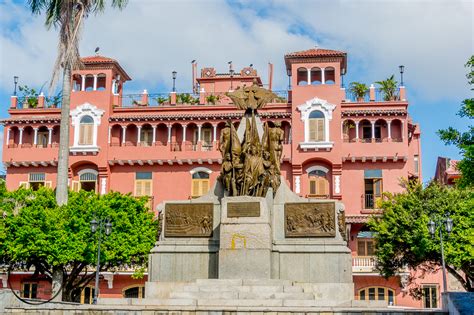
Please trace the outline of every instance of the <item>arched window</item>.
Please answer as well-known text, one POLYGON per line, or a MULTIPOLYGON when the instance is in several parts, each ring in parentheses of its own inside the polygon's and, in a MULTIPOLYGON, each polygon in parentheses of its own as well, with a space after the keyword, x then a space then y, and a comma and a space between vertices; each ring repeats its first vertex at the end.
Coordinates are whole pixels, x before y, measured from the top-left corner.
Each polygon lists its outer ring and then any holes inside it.
POLYGON ((305 68, 298 68, 297 71, 297 84, 300 85, 308 85, 308 70, 305 68))
POLYGON ((73 295, 73 302, 84 304, 92 304, 95 292, 95 288, 88 286, 81 290, 77 289, 74 290, 73 295))
POLYGON ((91 74, 87 74, 85 78, 85 91, 93 91, 94 83, 94 76, 91 74))
POLYGON ((80 121, 79 143, 79 145, 92 145, 93 143, 94 121, 92 117, 90 116, 83 116, 80 121))
POLYGON ((106 86, 106 75, 102 73, 97 75, 97 87, 96 87, 98 91, 100 91, 105 90, 106 86))
POLYGON ((332 67, 326 67, 324 70, 324 76, 325 80, 324 84, 335 84, 335 69, 332 67))
POLYGON ((329 198, 329 185, 328 174, 324 170, 318 169, 312 171, 308 173, 309 185, 309 192, 308 197, 323 198, 329 198))
POLYGON ((145 146, 151 146, 153 145, 152 140, 153 142, 153 130, 151 126, 149 125, 144 125, 140 130, 141 136, 140 134, 141 143, 138 145, 145 146))
POLYGON ((129 287, 124 289, 123 292, 123 297, 126 298, 136 298, 140 299, 145 298, 145 287, 141 285, 139 285, 137 286, 129 287))
POLYGON ((209 177, 210 177, 208 173, 203 171, 199 171, 192 174, 192 188, 191 197, 194 198, 200 197, 208 192, 210 187, 210 181, 209 177))
POLYGON ((325 141, 325 119, 324 115, 321 111, 317 110, 310 112, 309 119, 309 141, 317 142, 320 141, 325 141))
POLYGON ((97 177, 97 173, 94 171, 84 171, 79 174, 79 188, 86 191, 96 191, 97 177))
POLYGON ((322 73, 320 68, 316 67, 315 67, 311 69, 311 85, 320 85, 322 82, 322 73))
POLYGON ((361 289, 358 292, 359 300, 376 300, 387 301, 389 305, 394 305, 395 303, 395 293, 392 289, 384 287, 369 287, 361 289))

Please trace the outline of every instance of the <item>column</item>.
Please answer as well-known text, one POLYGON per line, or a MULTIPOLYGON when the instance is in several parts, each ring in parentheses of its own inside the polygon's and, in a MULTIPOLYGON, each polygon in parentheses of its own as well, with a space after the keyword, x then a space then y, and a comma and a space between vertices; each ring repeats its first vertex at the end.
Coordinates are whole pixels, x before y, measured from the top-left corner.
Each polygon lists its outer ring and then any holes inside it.
POLYGON ((170 125, 168 125, 168 144, 172 143, 171 142, 172 128, 172 126, 170 125))
POLYGON ((155 125, 152 126, 153 131, 152 140, 152 144, 154 145, 156 141, 156 132, 157 126, 155 125))
POLYGON ((391 121, 388 121, 387 123, 388 139, 391 140, 391 121))
POLYGON ((85 85, 86 77, 85 75, 81 75, 82 80, 81 85, 81 91, 85 91, 85 85))
POLYGON ((92 75, 94 76, 93 83, 93 90, 96 91, 97 89, 97 78, 98 80, 97 74, 92 75))
POLYGON ((122 144, 125 144, 126 136, 126 130, 127 126, 122 126, 122 144))
POLYGON ((198 125, 198 143, 201 142, 201 133, 202 125, 198 125))
POLYGON ((108 144, 112 143, 111 142, 111 131, 112 127, 110 125, 108 128, 108 144))
POLYGON ((356 134, 356 138, 358 141, 359 137, 359 121, 355 121, 356 134))
POLYGON ((34 134, 33 145, 35 145, 36 147, 37 143, 37 137, 38 129, 37 127, 32 129, 34 129, 34 134))
POLYGON ((308 85, 311 85, 311 69, 307 69, 307 77, 308 85))
POLYGON ((344 139, 344 121, 341 121, 341 139, 344 139))
POLYGON ((112 94, 116 94, 116 79, 113 79, 112 82, 112 94))
POLYGON ((403 136, 405 136, 404 127, 404 122, 402 119, 401 124, 401 131, 402 141, 403 141, 405 137, 403 136))
POLYGON ((48 146, 51 146, 52 144, 52 133, 53 129, 54 128, 50 127, 48 129, 48 146))
POLYGON ((22 145, 23 141, 23 127, 20 127, 19 130, 20 134, 19 135, 19 145, 22 145))
POLYGON ((10 135, 10 128, 7 128, 7 133, 6 142, 5 142, 7 146, 9 145, 10 135))
POLYGON ((213 142, 216 142, 217 140, 217 125, 213 125, 213 142))
POLYGON ((375 141, 375 121, 371 121, 372 131, 372 141, 375 141))
POLYGON ((138 147, 141 143, 141 132, 142 126, 137 126, 137 145, 138 147))
POLYGON ((325 68, 321 68, 321 84, 325 84, 325 68))
POLYGON ((183 130, 183 136, 182 140, 183 138, 182 142, 185 143, 186 141, 186 133, 187 125, 184 125, 182 126, 183 130))

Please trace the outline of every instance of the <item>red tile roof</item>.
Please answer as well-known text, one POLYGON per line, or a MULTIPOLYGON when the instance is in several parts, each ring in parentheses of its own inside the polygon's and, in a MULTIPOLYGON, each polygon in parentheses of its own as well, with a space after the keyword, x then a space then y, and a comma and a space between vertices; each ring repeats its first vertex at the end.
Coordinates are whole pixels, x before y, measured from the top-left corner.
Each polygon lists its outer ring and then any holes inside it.
POLYGON ((89 56, 81 58, 82 62, 87 65, 109 64, 111 64, 115 66, 118 70, 124 77, 125 80, 131 80, 130 76, 129 76, 116 60, 111 58, 99 55, 94 55, 96 56, 89 56))
POLYGON ((457 165, 459 161, 457 160, 449 160, 449 165, 447 169, 446 170, 446 174, 451 175, 460 175, 460 171, 457 169, 457 165))
POLYGON ((289 53, 285 55, 285 58, 290 57, 344 57, 347 55, 346 52, 334 50, 318 48, 312 48, 312 49, 301 51, 289 53))

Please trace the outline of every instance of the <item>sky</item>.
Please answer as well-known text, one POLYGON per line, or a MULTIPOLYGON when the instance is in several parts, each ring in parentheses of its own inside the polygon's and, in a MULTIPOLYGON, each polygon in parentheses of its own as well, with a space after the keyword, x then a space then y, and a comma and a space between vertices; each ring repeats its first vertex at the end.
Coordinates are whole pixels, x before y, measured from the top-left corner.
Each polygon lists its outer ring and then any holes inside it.
MULTIPOLYGON (((133 80, 125 85, 124 93, 138 93, 146 89, 150 93, 169 92, 172 84, 171 71, 177 71, 177 91, 191 91, 191 60, 196 59, 199 67, 212 66, 219 72, 227 71, 227 61, 233 61, 234 70, 252 64, 259 71, 264 83, 268 82, 268 62, 274 63, 274 90, 284 90, 288 84, 283 59, 285 53, 317 47, 346 51, 348 55, 348 69, 345 82, 359 81, 368 84, 385 79, 393 74, 399 79, 399 65, 405 65, 404 79, 409 103, 409 112, 414 121, 421 125, 423 177, 425 181, 433 177, 438 156, 461 158, 457 147, 444 145, 435 134, 437 130, 451 126, 465 130, 469 121, 456 116, 463 98, 473 97, 467 84, 465 63, 474 52, 474 1, 439 0, 388 0, 282 1, 254 0, 244 1, 192 0, 129 0, 128 6, 122 11, 107 8, 105 14, 88 16, 82 31, 80 49, 81 56, 93 55, 96 47, 100 47, 100 54, 117 59, 133 80)), ((19 84, 39 89, 43 86, 46 93, 57 51, 57 30, 44 27, 44 16, 34 16, 29 12, 26 1, 0 0, 0 118, 6 118, 13 89, 13 76, 19 76, 19 84)), ((0 140, 4 130, 0 128, 0 140)))

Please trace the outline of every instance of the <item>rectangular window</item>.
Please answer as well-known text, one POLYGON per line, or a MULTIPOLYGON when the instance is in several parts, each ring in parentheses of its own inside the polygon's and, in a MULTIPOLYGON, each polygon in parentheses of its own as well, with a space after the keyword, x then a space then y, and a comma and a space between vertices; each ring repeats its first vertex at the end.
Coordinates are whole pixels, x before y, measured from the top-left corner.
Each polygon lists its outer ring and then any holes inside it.
POLYGON ((315 119, 314 118, 309 120, 309 141, 323 141, 325 140, 324 129, 324 118, 321 118, 315 119))
POLYGON ((151 129, 141 129, 141 133, 140 137, 141 141, 140 145, 145 146, 152 146, 153 136, 153 130, 151 129))
POLYGON ((93 143, 93 129, 94 125, 92 124, 81 124, 80 126, 79 145, 92 145, 93 143))
POLYGON ((414 173, 417 174, 419 173, 419 157, 420 156, 416 155, 414 157, 414 173))
POLYGON ((192 198, 196 198, 201 196, 205 194, 209 191, 209 188, 210 184, 209 179, 192 179, 192 198))
POLYGON ((47 148, 48 144, 49 133, 44 131, 39 131, 37 135, 37 147, 47 148))
POLYGON ((30 173, 29 176, 29 187, 34 190, 38 190, 40 187, 45 186, 45 173, 30 173))
POLYGON ((153 201, 152 197, 153 193, 153 189, 152 172, 136 172, 135 180, 134 195, 138 197, 142 197, 145 196, 149 197, 147 205, 151 210, 153 201))
POLYGON ((136 178, 134 179, 139 180, 151 180, 152 178, 152 172, 136 172, 136 178))
POLYGON ((382 170, 374 169, 369 170, 364 170, 364 209, 377 209, 377 200, 382 197, 383 187, 382 174, 382 170))
POLYGON ((424 307, 427 308, 437 308, 438 306, 438 293, 437 286, 435 285, 424 285, 422 289, 423 293, 423 297, 424 307))
POLYGON ((36 283, 23 283, 23 292, 22 296, 26 298, 35 299, 37 298, 37 292, 38 284, 36 283))
POLYGON ((357 244, 357 255, 360 256, 374 256, 375 254, 375 243, 373 239, 358 239, 357 244))

